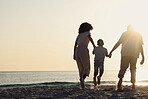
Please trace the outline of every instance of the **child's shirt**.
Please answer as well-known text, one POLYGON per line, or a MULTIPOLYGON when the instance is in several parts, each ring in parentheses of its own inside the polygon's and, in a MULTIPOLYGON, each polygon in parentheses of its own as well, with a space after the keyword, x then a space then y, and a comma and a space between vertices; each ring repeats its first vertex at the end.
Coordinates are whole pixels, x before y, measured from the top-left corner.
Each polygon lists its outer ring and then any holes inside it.
POLYGON ((108 53, 107 49, 102 46, 97 46, 99 47, 96 47, 93 51, 95 55, 95 59, 93 60, 96 60, 100 62, 103 62, 106 55, 108 55, 108 53))

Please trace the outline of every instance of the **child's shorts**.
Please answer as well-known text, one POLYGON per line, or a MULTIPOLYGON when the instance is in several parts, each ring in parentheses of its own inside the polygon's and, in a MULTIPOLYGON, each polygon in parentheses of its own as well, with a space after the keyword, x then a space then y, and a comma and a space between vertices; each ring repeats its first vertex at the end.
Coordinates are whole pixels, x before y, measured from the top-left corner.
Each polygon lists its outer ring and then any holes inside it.
POLYGON ((98 74, 98 70, 99 68, 101 74, 102 73, 104 72, 104 62, 101 62, 97 60, 95 60, 94 63, 94 75, 97 75, 98 74))

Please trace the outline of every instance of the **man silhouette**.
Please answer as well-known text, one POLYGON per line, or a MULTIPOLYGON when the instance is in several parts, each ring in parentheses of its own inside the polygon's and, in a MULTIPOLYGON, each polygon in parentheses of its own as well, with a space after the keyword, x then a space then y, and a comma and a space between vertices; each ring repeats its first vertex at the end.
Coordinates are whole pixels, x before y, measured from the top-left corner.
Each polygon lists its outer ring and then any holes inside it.
POLYGON ((122 44, 121 53, 121 61, 120 70, 118 75, 119 79, 117 87, 118 87, 118 90, 121 90, 122 89, 121 85, 122 87, 122 82, 124 75, 126 71, 130 64, 131 79, 132 87, 132 89, 135 89, 136 75, 136 68, 137 58, 139 58, 139 53, 141 53, 142 57, 142 59, 140 63, 141 64, 145 63, 144 62, 143 44, 142 36, 138 33, 134 31, 131 25, 130 24, 127 28, 127 31, 122 34, 119 40, 114 46, 109 55, 112 55, 112 52, 117 48, 118 48, 119 45, 122 44))

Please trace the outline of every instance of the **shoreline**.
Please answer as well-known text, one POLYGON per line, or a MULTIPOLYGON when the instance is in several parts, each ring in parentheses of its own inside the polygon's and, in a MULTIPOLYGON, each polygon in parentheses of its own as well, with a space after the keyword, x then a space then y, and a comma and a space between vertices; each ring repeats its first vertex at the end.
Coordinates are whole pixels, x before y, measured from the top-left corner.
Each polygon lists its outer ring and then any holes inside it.
POLYGON ((129 98, 148 98, 148 86, 136 86, 136 90, 132 90, 131 87, 132 86, 123 86, 123 91, 116 91, 115 88, 117 86, 113 85, 103 85, 95 87, 93 85, 89 85, 87 84, 85 89, 80 89, 80 86, 78 85, 74 85, 62 86, 63 85, 56 86, 34 86, 28 87, 10 88, 1 88, 0 91, 0 98, 50 98, 54 99, 61 98, 108 98, 129 98))

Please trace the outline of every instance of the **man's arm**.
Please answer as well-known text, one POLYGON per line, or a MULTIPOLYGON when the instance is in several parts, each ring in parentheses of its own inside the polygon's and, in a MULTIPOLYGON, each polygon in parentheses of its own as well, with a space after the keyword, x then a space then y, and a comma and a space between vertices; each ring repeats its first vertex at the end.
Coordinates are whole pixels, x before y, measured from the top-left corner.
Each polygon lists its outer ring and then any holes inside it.
POLYGON ((118 48, 121 43, 121 42, 118 41, 114 46, 110 53, 109 52, 109 56, 111 56, 113 51, 118 48))
POLYGON ((94 48, 96 47, 93 41, 93 40, 89 34, 88 37, 94 48))
POLYGON ((142 65, 144 62, 144 55, 143 46, 141 46, 141 53, 142 59, 140 63, 142 65))
POLYGON ((73 59, 76 60, 76 49, 78 44, 76 40, 75 42, 74 49, 73 59))

